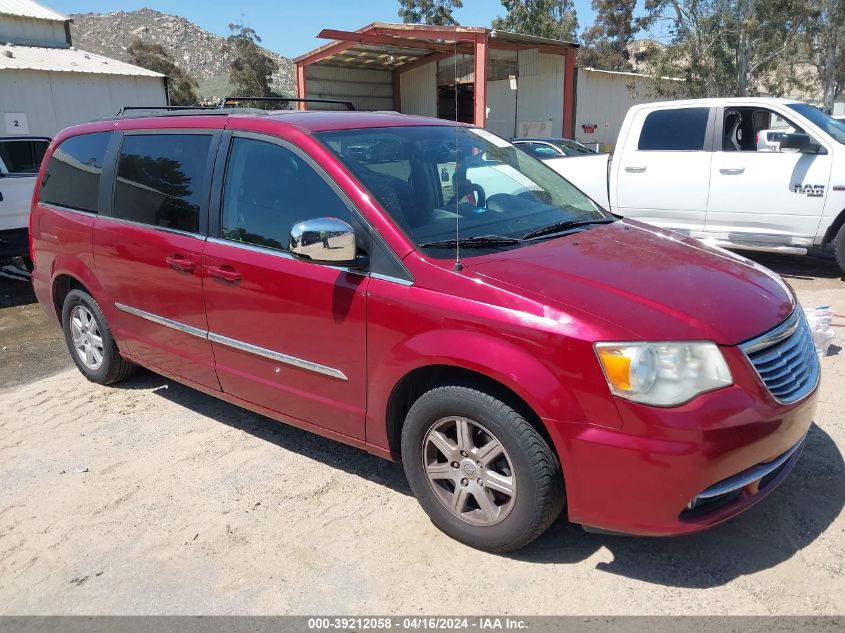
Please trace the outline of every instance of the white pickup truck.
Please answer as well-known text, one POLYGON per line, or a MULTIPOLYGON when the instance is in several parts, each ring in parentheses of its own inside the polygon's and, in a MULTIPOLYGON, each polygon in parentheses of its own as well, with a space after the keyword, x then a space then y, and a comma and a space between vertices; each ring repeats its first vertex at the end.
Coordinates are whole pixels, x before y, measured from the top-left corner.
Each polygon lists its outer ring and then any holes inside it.
POLYGON ((19 256, 23 257, 25 265, 30 268, 28 229, 31 201, 38 170, 50 142, 50 138, 34 137, 0 137, 0 264, 4 260, 19 256))
POLYGON ((811 246, 833 246, 839 265, 845 273, 845 122, 837 121, 813 106, 795 101, 771 98, 737 98, 659 102, 633 106, 624 120, 612 158, 606 154, 545 159, 546 163, 604 206, 618 214, 678 231, 722 247, 802 254, 811 246))

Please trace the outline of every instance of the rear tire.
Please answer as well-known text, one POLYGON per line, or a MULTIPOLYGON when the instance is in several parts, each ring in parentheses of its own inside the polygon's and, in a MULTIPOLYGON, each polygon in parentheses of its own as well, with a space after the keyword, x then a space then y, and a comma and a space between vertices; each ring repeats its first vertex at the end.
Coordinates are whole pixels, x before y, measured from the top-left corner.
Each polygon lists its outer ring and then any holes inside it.
POLYGON ((519 413, 507 404, 491 395, 475 389, 459 386, 446 386, 433 389, 422 395, 409 409, 402 432, 402 459, 408 481, 418 501, 437 527, 451 537, 474 548, 491 552, 505 552, 519 549, 537 538, 557 519, 565 504, 562 471, 557 457, 541 434, 519 413))
POLYGON ((136 371, 137 366, 122 358, 119 353, 118 348, 104 317, 96 301, 86 292, 75 289, 70 291, 64 301, 62 313, 62 322, 66 343, 71 356, 78 369, 89 381, 104 385, 112 384, 129 377, 136 371))
POLYGON ((840 228, 832 243, 833 248, 836 260, 844 276, 845 274, 845 223, 840 228))

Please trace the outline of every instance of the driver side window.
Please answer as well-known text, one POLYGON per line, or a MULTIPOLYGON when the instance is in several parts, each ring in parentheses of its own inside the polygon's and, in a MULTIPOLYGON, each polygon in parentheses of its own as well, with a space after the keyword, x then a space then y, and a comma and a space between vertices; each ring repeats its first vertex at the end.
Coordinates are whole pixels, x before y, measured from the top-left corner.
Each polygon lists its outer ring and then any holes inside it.
POLYGON ((276 144, 248 138, 235 137, 232 141, 224 188, 222 223, 222 235, 224 239, 285 251, 289 249, 290 230, 296 222, 321 217, 333 217, 351 223, 351 213, 344 203, 319 174, 304 160, 294 152, 276 144))
POLYGON ((722 150, 728 152, 738 151, 743 152, 780 152, 780 143, 785 133, 803 133, 804 130, 779 114, 769 110, 756 107, 733 107, 725 109, 723 123, 722 150))

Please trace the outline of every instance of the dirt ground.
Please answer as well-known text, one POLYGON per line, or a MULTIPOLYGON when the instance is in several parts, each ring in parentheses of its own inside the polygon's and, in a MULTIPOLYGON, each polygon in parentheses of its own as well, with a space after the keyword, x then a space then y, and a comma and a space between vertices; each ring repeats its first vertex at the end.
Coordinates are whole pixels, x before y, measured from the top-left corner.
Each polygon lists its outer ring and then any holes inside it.
MULTIPOLYGON (((433 527, 410 494, 400 466, 239 409, 145 371, 123 385, 105 388, 86 383, 71 365, 58 331, 48 324, 23 280, 0 274, 0 527, 0 613, 7 614, 667 614, 845 614, 845 468, 842 455, 845 435, 845 329, 838 330, 838 344, 825 359, 818 414, 805 451, 793 474, 762 504, 722 526, 702 534, 672 539, 629 538, 589 534, 562 520, 530 548, 509 556, 482 554, 450 540, 433 527)), ((845 283, 828 259, 761 256, 757 260, 781 273, 807 306, 831 305, 845 313, 845 283)))

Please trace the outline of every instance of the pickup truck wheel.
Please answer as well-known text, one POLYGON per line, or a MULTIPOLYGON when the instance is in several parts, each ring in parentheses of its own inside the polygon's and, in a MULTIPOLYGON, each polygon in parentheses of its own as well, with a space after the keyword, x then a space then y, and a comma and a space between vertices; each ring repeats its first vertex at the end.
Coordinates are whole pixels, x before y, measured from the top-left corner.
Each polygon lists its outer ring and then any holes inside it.
POLYGON ((845 276, 845 223, 840 228, 832 244, 836 259, 841 271, 845 276))
POLYGON ((115 383, 128 377, 136 370, 136 366, 121 357, 116 343, 97 303, 89 294, 80 290, 71 290, 65 299, 62 312, 62 321, 65 339, 73 361, 84 376, 90 381, 105 385, 115 383))
POLYGON ((422 395, 411 407, 402 430, 402 455, 405 472, 414 494, 435 525, 449 536, 474 548, 494 552, 518 550, 540 536, 558 517, 565 503, 561 469, 556 456, 540 433, 514 409, 487 393, 461 386, 445 386, 433 389, 422 395))

